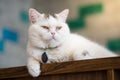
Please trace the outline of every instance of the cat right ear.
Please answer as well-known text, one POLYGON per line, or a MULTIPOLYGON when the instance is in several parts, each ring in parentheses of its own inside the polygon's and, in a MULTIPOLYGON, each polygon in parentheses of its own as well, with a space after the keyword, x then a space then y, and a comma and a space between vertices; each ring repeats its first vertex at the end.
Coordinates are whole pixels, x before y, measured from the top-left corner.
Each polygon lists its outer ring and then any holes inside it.
POLYGON ((66 9, 64 10, 58 14, 56 14, 57 17, 61 19, 61 20, 65 22, 67 18, 69 13, 69 9, 66 9))
POLYGON ((32 24, 36 23, 43 15, 44 14, 41 14, 36 10, 32 8, 30 8, 29 11, 29 19, 31 23, 32 24))

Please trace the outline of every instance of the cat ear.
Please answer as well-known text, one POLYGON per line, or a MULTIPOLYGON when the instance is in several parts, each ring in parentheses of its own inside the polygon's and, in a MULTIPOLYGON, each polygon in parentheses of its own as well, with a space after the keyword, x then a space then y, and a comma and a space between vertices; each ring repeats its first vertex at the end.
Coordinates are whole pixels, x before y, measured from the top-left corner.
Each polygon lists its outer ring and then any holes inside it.
POLYGON ((69 9, 66 9, 61 12, 57 14, 56 15, 56 16, 65 22, 69 13, 69 9))
POLYGON ((30 8, 29 11, 29 17, 31 24, 33 24, 37 22, 43 15, 44 14, 41 14, 36 10, 32 8, 30 8))

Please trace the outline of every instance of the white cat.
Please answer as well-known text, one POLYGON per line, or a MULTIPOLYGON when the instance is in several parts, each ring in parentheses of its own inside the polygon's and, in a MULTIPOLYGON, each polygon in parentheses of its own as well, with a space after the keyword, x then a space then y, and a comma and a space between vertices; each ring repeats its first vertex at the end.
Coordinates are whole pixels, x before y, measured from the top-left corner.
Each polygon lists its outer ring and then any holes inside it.
POLYGON ((31 25, 30 23, 29 32, 29 38, 27 47, 27 51, 29 55, 28 62, 27 66, 28 68, 29 73, 34 77, 35 77, 39 76, 41 72, 40 67, 40 63, 46 63, 57 62, 61 62, 75 60, 91 59, 95 58, 112 57, 117 56, 117 55, 111 52, 97 44, 79 35, 70 33, 69 27, 68 26, 66 22, 66 21, 69 11, 70 10, 66 9, 60 13, 59 14, 55 14, 54 16, 42 14, 37 11, 34 9, 29 9, 29 14, 31 25))

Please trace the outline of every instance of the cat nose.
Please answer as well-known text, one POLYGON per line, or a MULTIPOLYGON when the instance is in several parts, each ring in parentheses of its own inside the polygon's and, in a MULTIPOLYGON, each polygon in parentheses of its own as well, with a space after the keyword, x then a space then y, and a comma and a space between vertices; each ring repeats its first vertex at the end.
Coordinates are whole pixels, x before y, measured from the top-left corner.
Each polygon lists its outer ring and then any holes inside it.
POLYGON ((55 35, 55 32, 51 32, 51 35, 55 35))

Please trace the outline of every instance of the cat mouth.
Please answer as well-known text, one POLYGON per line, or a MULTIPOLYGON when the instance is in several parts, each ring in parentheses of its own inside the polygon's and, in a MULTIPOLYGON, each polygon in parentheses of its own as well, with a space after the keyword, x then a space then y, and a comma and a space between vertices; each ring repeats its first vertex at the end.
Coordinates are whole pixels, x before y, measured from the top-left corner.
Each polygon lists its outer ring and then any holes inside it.
POLYGON ((50 38, 50 41, 55 40, 57 39, 53 36, 50 38))

